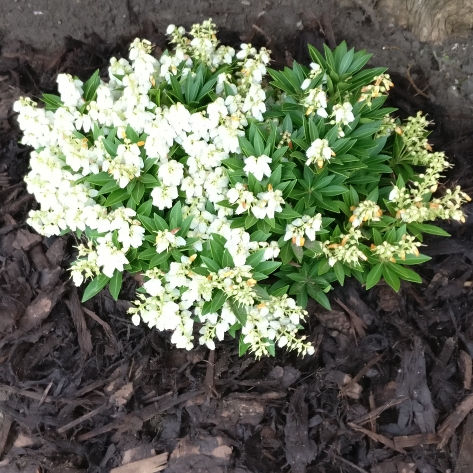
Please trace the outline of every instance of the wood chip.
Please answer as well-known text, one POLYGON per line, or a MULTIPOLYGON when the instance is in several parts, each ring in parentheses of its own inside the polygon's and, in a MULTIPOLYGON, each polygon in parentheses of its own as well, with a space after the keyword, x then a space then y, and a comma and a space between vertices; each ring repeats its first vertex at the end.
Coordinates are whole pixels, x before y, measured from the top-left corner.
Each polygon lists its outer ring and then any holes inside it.
POLYGON ((53 385, 53 381, 50 381, 50 382, 44 391, 44 392, 39 402, 38 407, 40 407, 44 402, 50 390, 53 385))
POLYGON ((403 356, 397 380, 397 395, 402 396, 406 396, 410 398, 399 406, 398 426, 403 429, 411 425, 414 420, 422 433, 435 433, 435 426, 436 412, 432 402, 432 396, 427 384, 425 359, 421 344, 421 340, 415 336, 413 350, 406 350, 403 356))
POLYGON ((445 342, 443 346, 440 354, 430 374, 432 379, 432 391, 435 395, 441 388, 443 383, 441 382, 443 378, 446 368, 455 348, 456 344, 455 339, 450 337, 445 342))
POLYGON ((164 470, 166 467, 168 457, 168 453, 164 453, 159 455, 142 460, 126 464, 111 470, 110 473, 153 473, 164 470))
POLYGON ((351 422, 349 422, 346 424, 354 430, 361 432, 369 437, 374 440, 383 444, 389 448, 403 454, 406 454, 406 451, 401 448, 398 448, 391 439, 388 438, 383 435, 375 433, 351 422))
POLYGON ((373 366, 380 361, 384 355, 383 353, 378 355, 368 362, 360 371, 357 375, 342 388, 340 392, 341 395, 346 395, 361 378, 366 375, 373 366))
POLYGON ((0 432, 0 456, 2 455, 6 444, 7 440, 12 424, 12 420, 8 417, 3 416, 2 424, 0 432))
POLYGON ((60 285, 49 291, 40 293, 29 306, 19 323, 19 328, 17 331, 18 335, 23 334, 38 326, 47 318, 65 290, 64 285, 60 285))
POLYGON ((131 413, 122 418, 78 436, 78 441, 85 441, 112 430, 119 429, 127 430, 140 429, 143 423, 149 420, 153 417, 168 410, 170 408, 187 401, 203 393, 203 391, 199 390, 186 393, 171 399, 163 399, 159 405, 150 405, 140 410, 131 413))
POLYGON ((42 237, 38 234, 34 234, 25 229, 19 229, 16 235, 16 238, 12 246, 17 249, 21 249, 25 251, 28 251, 42 241, 42 237))
POLYGON ((207 397, 211 397, 216 393, 215 388, 215 377, 214 373, 215 363, 215 351, 210 349, 207 365, 205 383, 206 381, 206 393, 207 397))
POLYGON ((449 439, 454 433, 456 429, 469 413, 473 408, 473 394, 470 394, 464 398, 464 399, 456 408, 454 412, 449 415, 442 424, 438 430, 438 434, 443 438, 437 447, 441 449, 447 444, 449 439))
POLYGON ((453 473, 465 473, 471 471, 473 463, 473 413, 470 413, 463 429, 462 440, 461 439, 460 450, 458 455, 458 459, 453 473))
POLYGON ((400 396, 390 400, 381 406, 364 415, 357 419, 352 421, 352 422, 356 424, 361 425, 367 422, 371 422, 371 419, 375 419, 380 416, 381 413, 390 408, 400 404, 409 398, 406 396, 400 396))
POLYGON ((349 314, 351 323, 351 332, 356 335, 363 338, 366 334, 367 325, 365 323, 354 311, 347 306, 341 301, 335 297, 335 301, 349 314))
POLYGON ((416 464, 414 463, 398 462, 397 465, 397 473, 415 473, 417 470, 416 464))
POLYGON ((93 348, 91 334, 87 327, 83 309, 78 296, 76 287, 72 288, 68 299, 66 299, 66 304, 69 310, 72 319, 77 332, 79 346, 84 357, 91 356, 93 348))
POLYGON ((459 364, 461 372, 463 379, 463 386, 465 390, 470 390, 472 386, 472 359, 470 355, 464 351, 460 349, 459 360, 459 364))
POLYGON ((134 388, 132 382, 126 384, 111 395, 110 401, 119 407, 124 406, 130 399, 134 392, 134 388))
POLYGON ((412 447, 420 445, 435 444, 439 443, 441 439, 438 434, 432 433, 434 434, 419 434, 407 436, 397 436, 393 438, 394 445, 399 448, 405 448, 412 447))
POLYGON ((57 430, 57 432, 61 434, 74 427, 89 419, 90 419, 96 415, 97 415, 104 411, 108 407, 106 404, 97 408, 67 424, 57 430))
POLYGON ((122 464, 123 465, 127 464, 148 458, 156 455, 155 449, 153 447, 151 443, 146 443, 125 451, 123 455, 122 464))
POLYGON ((111 342, 115 345, 119 352, 123 352, 123 348, 121 343, 115 336, 109 324, 104 321, 96 314, 92 311, 84 307, 83 306, 83 311, 98 323, 102 326, 107 336, 111 342))

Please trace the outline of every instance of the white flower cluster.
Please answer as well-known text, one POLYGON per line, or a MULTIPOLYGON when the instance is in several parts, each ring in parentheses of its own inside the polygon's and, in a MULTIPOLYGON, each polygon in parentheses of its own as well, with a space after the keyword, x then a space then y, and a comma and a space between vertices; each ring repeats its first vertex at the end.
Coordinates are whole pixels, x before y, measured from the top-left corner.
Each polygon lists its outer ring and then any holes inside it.
POLYGON ((353 227, 357 227, 362 226, 363 222, 372 221, 379 221, 383 213, 379 206, 374 202, 370 200, 366 200, 359 203, 359 205, 351 209, 353 213, 349 220, 352 224, 353 227))
POLYGON ((250 350, 258 357, 263 356, 271 342, 277 341, 279 346, 287 346, 302 354, 313 353, 313 348, 310 344, 304 343, 305 337, 295 337, 299 324, 306 318, 307 312, 296 305, 294 300, 285 296, 279 298, 271 297, 269 301, 261 300, 253 289, 256 283, 252 276, 250 265, 237 268, 225 268, 205 276, 194 273, 191 266, 196 257, 187 258, 183 256, 181 263, 173 262, 167 274, 155 269, 145 272, 147 279, 143 286, 149 296, 140 294, 134 308, 129 311, 133 314, 133 321, 137 326, 142 320, 151 327, 156 327, 160 330, 174 330, 171 340, 179 348, 192 349, 194 321, 190 309, 193 308, 201 324, 199 342, 211 349, 215 349, 215 338, 222 340, 230 327, 239 321, 227 300, 218 312, 204 313, 205 303, 211 302, 213 291, 218 290, 227 298, 233 298, 235 304, 245 308, 248 314, 247 320, 242 322, 242 332, 245 336, 244 343, 250 344, 250 350))
POLYGON ((444 219, 452 219, 461 222, 465 222, 465 216, 461 206, 466 202, 471 201, 471 198, 461 190, 459 185, 453 190, 447 189, 445 195, 439 198, 435 198, 428 202, 424 202, 419 193, 412 194, 418 189, 409 190, 405 188, 399 188, 395 185, 389 196, 390 201, 395 204, 396 213, 396 217, 407 223, 416 222, 421 223, 427 221, 432 221, 439 218, 444 219))
POLYGON ((324 164, 324 161, 329 161, 335 154, 333 150, 329 146, 328 140, 318 138, 312 142, 311 146, 307 149, 306 154, 307 158, 306 165, 309 166, 313 163, 316 162, 319 168, 322 168, 324 164))
POLYGON ((333 243, 329 241, 325 241, 322 248, 323 252, 328 259, 329 266, 334 266, 338 261, 354 267, 360 266, 360 260, 364 261, 368 260, 366 256, 359 248, 359 241, 364 238, 360 230, 351 227, 348 233, 340 236, 341 243, 333 243))
POLYGON ((333 108, 332 116, 334 116, 334 121, 332 122, 338 124, 347 125, 355 120, 353 112, 353 107, 350 102, 346 102, 342 104, 335 104, 333 108))
POLYGON ((407 254, 419 255, 418 247, 422 244, 414 239, 416 237, 404 234, 401 241, 394 244, 390 244, 384 240, 381 245, 371 245, 371 250, 373 251, 373 255, 377 256, 382 261, 389 261, 395 263, 397 257, 404 261, 407 254))
MULTIPOLYGON (((164 81, 168 82, 188 53, 200 59, 205 58, 215 67, 231 62, 235 52, 225 47, 218 47, 212 23, 206 22, 193 28, 194 40, 188 42, 182 29, 168 28, 178 45, 174 56, 164 55, 160 62, 151 55, 151 44, 146 41, 135 40, 130 47, 130 61, 112 59, 109 70, 110 82, 98 85, 95 99, 87 103, 85 111, 81 111, 84 105, 82 82, 62 73, 57 77, 62 104, 55 112, 39 108, 29 99, 21 99, 14 105, 19 114, 19 124, 24 132, 23 143, 40 149, 32 153, 31 170, 26 179, 29 191, 37 196, 42 210, 30 212, 29 223, 40 233, 50 236, 65 230, 83 230, 88 227, 101 233, 119 231, 118 240, 122 246, 116 250, 123 255, 131 247, 141 246, 144 231, 138 222, 130 220, 134 215, 132 209, 119 229, 112 222, 123 222, 118 216, 122 209, 110 210, 97 203, 97 191, 85 182, 77 183, 83 176, 105 172, 112 176, 122 188, 141 175, 145 157, 156 159, 160 166, 158 175, 161 185, 152 190, 153 205, 161 210, 171 208, 178 197, 179 188, 185 192, 188 215, 195 217, 191 229, 200 241, 195 244, 197 249, 217 227, 226 226, 228 209, 221 209, 216 216, 205 211, 205 201, 216 203, 224 199, 229 189, 229 180, 220 162, 239 149, 238 137, 242 134, 247 116, 262 120, 265 95, 260 85, 269 59, 268 50, 257 51, 249 45, 243 45, 238 57, 242 66, 238 86, 232 85, 237 95, 218 99, 201 112, 191 113, 180 103, 166 107, 158 107, 150 99, 150 89, 164 81), (117 138, 123 140, 117 147, 115 156, 108 153, 100 136, 92 145, 87 139, 75 136, 91 131, 91 121, 105 130, 117 127, 117 138), (169 159, 169 152, 174 142, 181 144, 188 157, 186 170, 180 162, 169 159), (145 133, 143 142, 133 143, 125 136, 127 125, 139 134, 145 133)), ((269 190, 258 197, 254 213, 263 218, 281 210, 281 192, 269 190)), ((270 174, 270 157, 260 156, 246 159, 246 170, 259 179, 270 174)), ((169 233, 156 236, 157 251, 161 252, 184 243, 169 233)), ((98 245, 110 257, 110 238, 107 245, 98 245)), ((193 63, 188 56, 186 65, 190 67, 193 63)))
POLYGON ((365 101, 370 106, 372 99, 378 97, 382 94, 389 91, 394 85, 391 81, 389 74, 382 74, 374 78, 374 83, 363 87, 361 90, 361 95, 358 102, 365 101))
POLYGON ((318 64, 312 62, 310 65, 311 70, 310 71, 307 78, 302 82, 301 87, 302 90, 306 90, 310 85, 313 79, 315 79, 322 71, 321 66, 318 64))
POLYGON ((240 214, 250 210, 257 219, 274 218, 276 212, 282 212, 282 208, 281 205, 284 204, 284 200, 282 196, 282 191, 273 189, 272 185, 268 184, 268 191, 259 193, 255 198, 253 193, 246 190, 246 187, 240 183, 236 183, 235 187, 231 189, 227 192, 227 198, 231 204, 239 204, 235 212, 236 214, 240 214))
POLYGON ((314 241, 316 236, 316 232, 320 231, 322 224, 322 217, 320 213, 312 217, 305 215, 296 219, 286 226, 286 232, 284 238, 285 241, 291 240, 293 244, 303 247, 305 242, 304 234, 312 241, 314 241))
POLYGON ((302 100, 301 104, 306 108, 305 114, 308 115, 315 113, 320 116, 325 118, 329 116, 326 110, 327 106, 327 96, 325 92, 322 88, 314 88, 309 90, 302 100))

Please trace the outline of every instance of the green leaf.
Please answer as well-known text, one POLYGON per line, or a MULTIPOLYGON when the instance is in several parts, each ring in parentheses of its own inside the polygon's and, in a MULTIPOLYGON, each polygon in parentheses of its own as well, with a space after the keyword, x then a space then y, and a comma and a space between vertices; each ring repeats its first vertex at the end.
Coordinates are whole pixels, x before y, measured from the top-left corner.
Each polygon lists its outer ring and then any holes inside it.
POLYGON ((137 205, 141 205, 140 204, 145 192, 145 187, 143 183, 138 181, 135 186, 131 194, 132 199, 133 199, 136 204, 137 205))
POLYGON ((96 94, 97 89, 100 84, 99 70, 96 70, 92 76, 83 84, 83 97, 86 102, 90 101, 95 100, 96 94))
POLYGON ((107 207, 111 206, 117 203, 123 202, 125 200, 129 197, 128 191, 125 189, 119 189, 117 190, 112 192, 107 198, 104 204, 102 204, 106 207, 107 207))
POLYGON ((335 274, 341 286, 342 285, 343 287, 344 284, 345 274, 344 270, 343 265, 342 263, 338 261, 333 267, 335 274))
POLYGON ((288 242, 283 246, 281 248, 279 257, 284 265, 288 263, 292 260, 294 254, 291 247, 291 244, 292 243, 288 242))
POLYGON ((177 201, 174 205, 171 210, 169 219, 170 223, 170 227, 173 229, 178 227, 181 225, 182 221, 182 206, 180 201, 177 201))
POLYGON ((260 263, 254 268, 256 273, 257 272, 267 275, 271 274, 273 272, 281 266, 281 262, 271 261, 265 261, 260 263))
POLYGON ((290 206, 286 205, 281 212, 275 214, 276 217, 281 219, 288 220, 295 219, 301 216, 301 214, 292 209, 290 206))
POLYGON ((244 355, 248 350, 251 345, 249 343, 245 343, 243 342, 244 338, 243 334, 240 334, 239 345, 239 355, 240 357, 244 355))
POLYGON ((303 249, 301 246, 295 244, 291 244, 292 250, 294 254, 299 262, 300 263, 302 262, 304 254, 303 249))
POLYGON ((275 352, 275 344, 274 340, 264 339, 263 338, 263 342, 269 344, 266 346, 266 350, 270 356, 275 357, 276 353, 275 352))
POLYGON ((212 258, 221 268, 223 265, 223 261, 222 261, 224 249, 225 248, 216 241, 212 239, 209 241, 212 257, 212 258))
POLYGON ((383 264, 379 263, 372 268, 367 277, 366 284, 366 288, 367 290, 375 286, 379 281, 383 273, 383 264))
POLYGON ((57 96, 52 94, 43 94, 41 98, 41 100, 45 103, 46 107, 45 106, 46 110, 56 111, 56 110, 64 105, 60 98, 60 97, 57 96))
POLYGON ((85 302, 93 297, 101 291, 106 285, 110 281, 109 277, 103 274, 101 274, 98 276, 89 283, 85 290, 82 298, 82 302, 85 302))
POLYGON ((212 295, 211 305, 210 309, 210 313, 214 313, 221 309, 227 299, 227 295, 221 290, 219 289, 215 291, 214 291, 212 295))
POLYGON ((398 292, 400 288, 400 280, 394 269, 392 268, 393 264, 391 263, 385 263, 383 266, 383 277, 387 284, 391 286, 396 292, 398 292))
POLYGON ((216 262, 211 259, 207 257, 201 256, 201 258, 203 262, 211 272, 217 272, 221 269, 222 269, 216 262))
POLYGON ((154 220, 144 215, 138 214, 138 218, 141 222, 147 231, 153 234, 158 230, 157 228, 154 220))
POLYGON ((307 285, 307 292, 310 297, 311 297, 326 309, 331 311, 331 306, 327 296, 326 295, 322 290, 319 290, 315 289, 313 285, 307 285))
POLYGON ((150 199, 144 202, 138 207, 137 212, 138 215, 143 215, 148 217, 150 215, 152 208, 152 200, 150 199))
POLYGON ((247 321, 247 311, 244 305, 241 305, 231 298, 227 299, 227 300, 231 310, 234 314, 238 321, 242 326, 245 326, 247 321))
POLYGON ((266 250, 263 248, 249 255, 246 260, 245 264, 252 266, 254 269, 262 261, 266 250))
POLYGON ((156 229, 160 231, 170 230, 169 229, 167 222, 161 217, 156 213, 153 216, 154 221, 156 229))
POLYGON ((101 172, 97 174, 91 174, 86 177, 86 181, 94 185, 102 186, 108 183, 112 182, 116 185, 116 181, 111 177, 111 175, 105 172, 101 172))
POLYGON ((451 235, 442 229, 434 225, 426 224, 411 223, 408 226, 413 228, 423 233, 446 237, 450 237, 451 235))
POLYGON ((110 280, 109 285, 110 294, 111 294, 114 300, 118 300, 118 298, 122 285, 122 272, 116 269, 113 276, 110 280))
POLYGON ((149 267, 150 269, 157 266, 159 267, 169 259, 171 255, 169 252, 164 252, 160 254, 155 254, 151 259, 149 263, 149 267))
POLYGON ((400 278, 410 282, 418 283, 422 283, 422 279, 421 278, 417 273, 410 269, 404 267, 398 264, 393 264, 392 266, 392 270, 397 273, 397 274, 400 278))
POLYGON ((222 260, 222 267, 224 268, 228 267, 231 268, 235 267, 235 265, 232 257, 228 249, 225 249, 223 253, 222 260))

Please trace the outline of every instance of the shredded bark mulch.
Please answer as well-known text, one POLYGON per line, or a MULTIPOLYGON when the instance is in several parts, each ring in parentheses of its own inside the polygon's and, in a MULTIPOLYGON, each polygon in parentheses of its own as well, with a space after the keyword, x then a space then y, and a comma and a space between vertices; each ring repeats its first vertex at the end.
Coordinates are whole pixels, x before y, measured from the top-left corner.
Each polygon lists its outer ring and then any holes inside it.
MULTIPOLYGON (((133 325, 127 313, 138 282, 127 275, 118 303, 105 291, 83 305, 66 271, 74 257, 75 237, 41 237, 25 224, 27 212, 36 205, 21 181, 28 168, 29 149, 17 144, 20 135, 11 106, 20 94, 38 98, 40 93, 54 91, 55 77, 61 71, 88 77, 97 68, 105 68, 111 55, 126 55, 127 37, 116 44, 105 44, 99 39, 86 43, 67 38, 63 49, 51 57, 22 45, 0 58, 0 413, 0 472, 47 473, 116 472, 196 472, 391 473, 466 473, 473 468, 473 401, 472 378, 473 336, 473 245, 472 218, 465 225, 447 224, 443 227, 453 235, 450 239, 430 238, 425 251, 433 260, 419 268, 423 285, 403 284, 399 295, 381 284, 368 292, 353 280, 331 293, 332 312, 310 304, 308 329, 316 354, 302 358, 278 350, 276 357, 257 361, 249 355, 239 358, 237 343, 229 337, 213 353, 202 347, 188 352, 171 347, 168 334, 133 325)), ((455 135, 445 134, 442 120, 445 115, 415 90, 408 77, 394 76, 396 86, 390 100, 405 115, 424 109, 438 123, 431 140, 436 150, 445 150, 455 164, 447 179, 448 185, 459 184, 472 193, 472 132, 459 123, 455 135)), ((279 67, 295 58, 303 61, 307 42, 318 45, 333 41, 333 31, 326 41, 317 29, 301 31, 283 47, 271 44, 279 67)), ((138 35, 157 43, 157 55, 165 46, 165 39, 146 21, 138 35)), ((251 42, 265 44, 269 39, 255 29, 251 42)), ((229 42, 238 37, 228 32, 229 42)))

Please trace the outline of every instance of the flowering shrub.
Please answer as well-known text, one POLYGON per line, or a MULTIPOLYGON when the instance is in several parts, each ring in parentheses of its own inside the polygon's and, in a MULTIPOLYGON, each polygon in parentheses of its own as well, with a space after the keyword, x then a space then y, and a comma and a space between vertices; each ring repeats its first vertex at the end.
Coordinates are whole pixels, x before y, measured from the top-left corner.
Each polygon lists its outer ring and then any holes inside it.
POLYGON ((111 295, 118 299, 124 271, 144 274, 145 281, 131 312, 133 323, 173 331, 171 342, 182 348, 192 349, 194 324, 200 324, 200 343, 214 349, 214 340, 240 332, 240 353, 250 350, 257 356, 274 353, 275 345, 308 354, 314 351, 304 336, 296 335, 308 313, 304 310, 309 296, 328 309, 327 293, 336 280, 343 285, 345 277, 355 277, 369 289, 382 278, 397 291, 402 279, 420 283, 420 277, 408 267, 429 260, 419 253, 423 233, 447 235, 442 229, 424 222, 439 219, 465 220, 460 206, 469 197, 458 188, 434 197, 441 174, 449 165, 443 153, 432 152, 427 140, 427 120, 421 114, 402 124, 390 116, 396 110, 382 107, 392 83, 383 68, 362 70, 371 55, 347 49, 345 42, 323 55, 309 46, 313 62, 308 69, 296 63, 283 71, 267 70, 271 52, 242 43, 240 51, 217 44, 215 25, 210 21, 192 27, 189 37, 183 28, 169 27, 167 32, 174 49, 155 59, 150 42, 136 39, 130 47, 129 60, 111 58, 108 81, 101 81, 98 71, 85 83, 64 73, 58 76, 59 96, 43 95, 44 109, 26 97, 16 103, 24 144, 32 146, 31 170, 26 179, 29 191, 35 195, 41 209, 31 211, 28 224, 46 236, 75 232, 83 243, 78 246, 79 257, 70 270, 76 286, 90 279, 82 300, 90 299, 108 284, 111 295))

